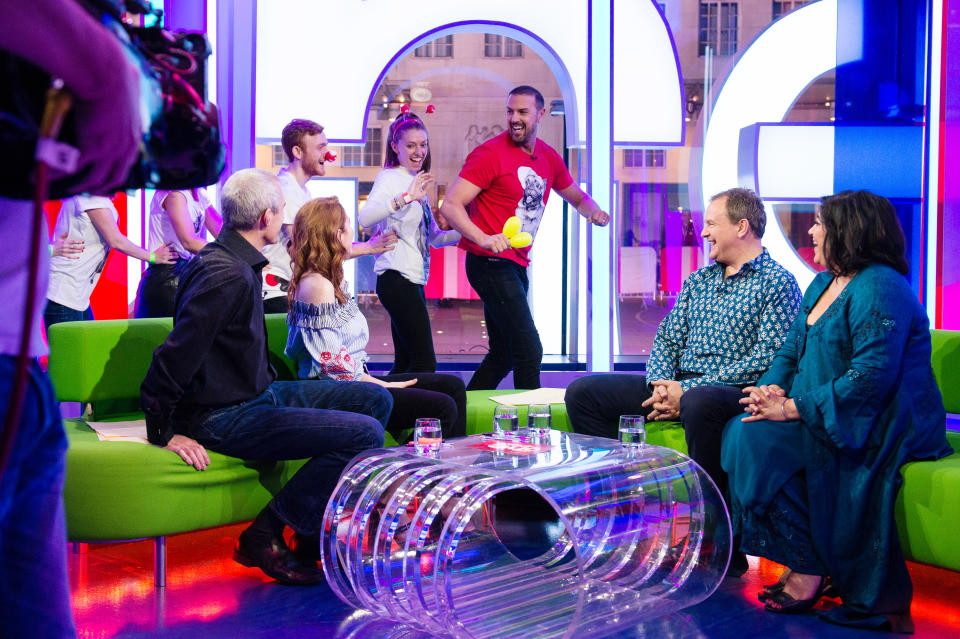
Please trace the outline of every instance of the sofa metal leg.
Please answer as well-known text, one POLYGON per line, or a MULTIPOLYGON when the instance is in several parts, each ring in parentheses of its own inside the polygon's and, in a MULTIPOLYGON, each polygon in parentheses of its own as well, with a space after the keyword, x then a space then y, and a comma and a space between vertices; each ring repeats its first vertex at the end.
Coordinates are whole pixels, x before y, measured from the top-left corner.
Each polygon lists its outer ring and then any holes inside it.
POLYGON ((154 538, 155 580, 155 588, 165 588, 166 574, 166 555, 165 536, 159 536, 154 538))

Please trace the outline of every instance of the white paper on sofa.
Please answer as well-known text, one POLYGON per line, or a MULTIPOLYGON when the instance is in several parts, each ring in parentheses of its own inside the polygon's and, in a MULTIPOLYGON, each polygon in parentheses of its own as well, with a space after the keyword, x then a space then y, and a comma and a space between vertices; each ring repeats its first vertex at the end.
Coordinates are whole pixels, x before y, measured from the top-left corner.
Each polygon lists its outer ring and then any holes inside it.
POLYGON ((107 422, 94 422, 90 421, 86 422, 88 426, 96 432, 100 441, 115 441, 134 442, 148 444, 145 418, 139 420, 107 422))
POLYGON ((491 400, 502 405, 517 406, 535 404, 564 404, 565 388, 540 388, 538 389, 507 395, 490 396, 491 400))

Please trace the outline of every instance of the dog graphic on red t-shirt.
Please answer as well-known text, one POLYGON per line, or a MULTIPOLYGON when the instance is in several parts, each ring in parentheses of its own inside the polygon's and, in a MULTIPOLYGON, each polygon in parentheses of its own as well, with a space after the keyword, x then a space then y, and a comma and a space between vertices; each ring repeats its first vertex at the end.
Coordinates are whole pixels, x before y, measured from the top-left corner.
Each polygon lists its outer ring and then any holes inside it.
POLYGON ((530 167, 518 167, 518 178, 523 190, 523 194, 517 205, 515 214, 521 221, 521 230, 535 236, 541 220, 545 206, 544 201, 544 196, 546 188, 546 181, 541 177, 530 167))

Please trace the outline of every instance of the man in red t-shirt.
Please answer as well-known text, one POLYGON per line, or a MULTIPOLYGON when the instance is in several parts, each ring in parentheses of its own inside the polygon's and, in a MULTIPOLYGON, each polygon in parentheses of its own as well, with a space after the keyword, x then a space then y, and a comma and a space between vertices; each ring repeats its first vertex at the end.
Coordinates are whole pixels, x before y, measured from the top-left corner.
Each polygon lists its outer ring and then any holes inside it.
POLYGON ((538 126, 545 113, 543 96, 532 86, 519 86, 509 93, 506 108, 508 131, 473 149, 458 177, 447 191, 439 215, 464 236, 458 245, 467 252, 466 271, 469 281, 482 300, 489 339, 489 351, 468 385, 468 390, 495 389, 509 371, 514 370, 514 388, 533 389, 540 387, 541 342, 526 299, 529 284, 526 271, 530 247, 515 249, 501 232, 506 219, 516 215, 521 221, 521 230, 535 236, 552 188, 594 225, 605 226, 610 218, 573 180, 559 154, 537 137, 538 126))

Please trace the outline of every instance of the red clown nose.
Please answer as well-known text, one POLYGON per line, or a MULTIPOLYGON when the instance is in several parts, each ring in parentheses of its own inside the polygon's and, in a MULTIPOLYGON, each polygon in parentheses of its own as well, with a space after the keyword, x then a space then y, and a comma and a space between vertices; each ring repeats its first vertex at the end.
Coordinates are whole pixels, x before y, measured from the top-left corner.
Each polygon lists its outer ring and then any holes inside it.
POLYGON ((407 114, 410 110, 410 108, 409 104, 403 104, 401 107, 401 111, 403 114, 407 114))
POLYGON ((324 157, 324 161, 327 162, 335 162, 337 158, 336 154, 330 151, 327 151, 324 157))
POLYGON ((432 104, 431 104, 426 107, 426 113, 431 114, 435 112, 436 111, 436 107, 432 104))

